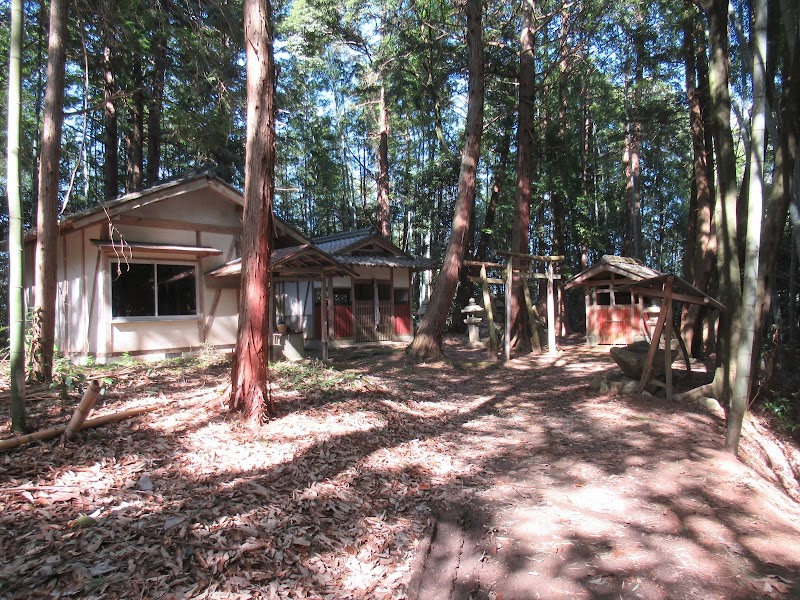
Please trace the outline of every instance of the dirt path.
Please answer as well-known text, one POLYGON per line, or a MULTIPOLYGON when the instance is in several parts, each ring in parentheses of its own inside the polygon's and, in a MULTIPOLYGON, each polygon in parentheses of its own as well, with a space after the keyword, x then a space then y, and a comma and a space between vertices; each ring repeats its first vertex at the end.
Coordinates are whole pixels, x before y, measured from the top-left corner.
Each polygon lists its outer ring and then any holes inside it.
POLYGON ((766 450, 776 457, 774 442, 757 437, 751 424, 743 459, 769 476, 768 480, 719 449, 725 432, 719 415, 645 396, 599 395, 591 385, 593 375, 613 368, 606 349, 593 351, 572 346, 559 359, 525 357, 498 368, 467 375, 458 383, 421 376, 416 393, 488 394, 485 413, 465 424, 457 434, 457 456, 465 461, 481 458, 480 470, 465 482, 465 498, 444 508, 431 526, 411 584, 411 596, 422 599, 457 598, 738 598, 779 597, 793 588, 800 565, 800 509, 796 479, 775 477, 763 462, 766 450))
MULTIPOLYGON (((558 358, 527 356, 503 365, 489 365, 482 353, 451 345, 446 348, 457 364, 408 364, 401 351, 337 353, 338 371, 278 369, 282 383, 276 393, 282 415, 254 432, 227 418, 216 396, 228 377, 226 367, 188 372, 129 368, 130 387, 118 386, 102 410, 119 410, 161 394, 164 411, 87 433, 85 444, 36 444, 0 456, 0 597, 193 598, 467 599, 590 598, 799 598, 797 574, 800 570, 800 510, 795 451, 775 441, 754 424, 748 424, 741 463, 720 451, 724 425, 718 414, 650 398, 597 393, 591 379, 613 367, 607 353, 571 346, 558 358)), ((45 404, 33 408, 41 427, 69 412, 45 404)))

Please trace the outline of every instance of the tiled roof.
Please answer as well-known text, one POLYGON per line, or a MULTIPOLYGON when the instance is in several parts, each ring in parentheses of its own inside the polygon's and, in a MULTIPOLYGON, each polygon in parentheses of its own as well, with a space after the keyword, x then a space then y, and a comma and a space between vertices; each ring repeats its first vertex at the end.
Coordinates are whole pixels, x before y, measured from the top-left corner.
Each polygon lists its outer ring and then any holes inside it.
POLYGON ((620 278, 620 284, 624 281, 633 282, 661 276, 660 272, 646 266, 636 259, 611 255, 604 255, 599 262, 574 276, 565 283, 565 289, 583 286, 591 286, 593 281, 597 279, 608 279, 609 274, 620 278))
POLYGON ((334 254, 356 244, 361 241, 368 238, 377 233, 375 229, 370 227, 357 230, 350 231, 314 238, 313 243, 319 248, 326 252, 334 254))
POLYGON ((346 265, 361 266, 392 267, 416 269, 433 269, 433 259, 423 258, 411 258, 399 256, 381 255, 358 255, 336 254, 335 258, 346 265))

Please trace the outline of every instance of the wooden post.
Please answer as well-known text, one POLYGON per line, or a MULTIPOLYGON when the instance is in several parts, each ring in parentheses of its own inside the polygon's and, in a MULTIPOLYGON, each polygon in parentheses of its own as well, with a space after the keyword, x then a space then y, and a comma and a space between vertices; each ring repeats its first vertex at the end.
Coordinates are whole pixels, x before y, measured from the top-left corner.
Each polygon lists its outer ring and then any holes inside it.
POLYGON ((590 287, 584 287, 585 313, 586 335, 587 346, 592 347, 594 346, 593 341, 593 332, 591 326, 591 312, 590 287))
POLYGON ((321 304, 320 309, 321 325, 322 347, 322 358, 324 361, 328 360, 328 321, 327 316, 328 312, 327 307, 327 278, 325 273, 323 271, 321 279, 321 304))
POLYGON ((488 286, 486 266, 481 264, 480 276, 481 280, 484 306, 487 318, 487 322, 489 330, 489 340, 490 346, 489 350, 491 355, 496 358, 496 354, 498 350, 498 343, 492 304, 488 286))
POLYGON ((77 438, 77 434, 81 427, 93 408, 100 393, 101 389, 98 380, 92 380, 87 387, 82 398, 64 432, 64 436, 68 441, 73 441, 77 438))
MULTIPOLYGON (((538 314, 536 309, 533 305, 528 282, 525 277, 522 282, 524 295, 531 333, 531 340, 532 348, 537 352, 541 352, 541 341, 539 337, 538 318, 538 314)), ((532 268, 532 264, 529 269, 529 272, 532 268)))
POLYGON ((671 306, 671 298, 673 283, 673 276, 668 276, 664 285, 662 303, 658 318, 652 337, 642 376, 638 388, 638 392, 641 393, 649 382, 656 350, 658 349, 661 336, 667 316, 668 310, 667 306, 671 306))
POLYGON ((333 277, 327 277, 327 291, 328 295, 327 302, 328 340, 335 339, 335 322, 334 313, 335 309, 334 300, 334 294, 333 277))
POLYGON ((667 312, 664 331, 664 361, 665 375, 666 397, 668 401, 672 401, 672 354, 671 345, 673 312, 670 294, 666 294, 664 299, 667 304, 667 312))
POLYGON ((547 309, 548 331, 548 337, 549 355, 557 355, 555 324, 555 311, 554 288, 554 282, 553 263, 550 261, 547 262, 547 309))
POLYGON ((511 298, 513 290, 513 257, 508 256, 506 265, 505 284, 505 328, 504 351, 504 361, 510 360, 510 345, 511 323, 511 298))

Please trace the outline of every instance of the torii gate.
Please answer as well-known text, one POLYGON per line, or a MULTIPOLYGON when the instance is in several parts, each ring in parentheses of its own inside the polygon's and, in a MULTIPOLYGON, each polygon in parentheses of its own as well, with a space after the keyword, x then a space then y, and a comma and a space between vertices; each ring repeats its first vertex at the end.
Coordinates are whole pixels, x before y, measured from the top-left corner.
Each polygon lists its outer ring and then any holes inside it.
POLYGON ((483 287, 483 298, 489 326, 490 342, 493 349, 497 348, 496 332, 494 326, 494 318, 488 290, 488 283, 503 284, 505 293, 505 313, 504 360, 510 360, 511 298, 515 271, 523 282, 523 291, 531 329, 531 335, 535 345, 539 344, 537 326, 538 314, 532 302, 528 285, 530 280, 547 279, 547 305, 548 351, 550 355, 557 355, 555 324, 555 304, 554 279, 561 279, 560 275, 554 273, 553 263, 563 261, 565 256, 538 256, 506 251, 497 251, 498 255, 507 257, 506 264, 472 261, 464 261, 464 266, 481 267, 481 277, 469 277, 471 281, 480 282, 483 287), (503 269, 503 278, 488 279, 487 268, 503 269), (546 263, 546 273, 533 272, 532 264, 536 262, 546 263), (529 264, 527 269, 514 269, 515 261, 529 264))

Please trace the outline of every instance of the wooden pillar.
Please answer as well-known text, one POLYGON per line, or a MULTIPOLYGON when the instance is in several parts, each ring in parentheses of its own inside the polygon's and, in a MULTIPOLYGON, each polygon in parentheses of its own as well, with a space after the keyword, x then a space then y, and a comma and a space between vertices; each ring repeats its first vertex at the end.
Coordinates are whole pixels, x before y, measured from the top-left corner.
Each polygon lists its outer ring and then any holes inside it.
POLYGON ((378 337, 378 333, 381 315, 380 314, 378 285, 377 280, 373 277, 373 309, 374 329, 376 338, 378 337))
POLYGON ((590 289, 588 286, 584 288, 585 313, 586 333, 587 346, 591 347, 595 344, 592 343, 593 337, 593 333, 590 326, 591 318, 591 310, 590 289))
POLYGON ((328 337, 330 340, 335 338, 334 297, 333 278, 326 276, 327 282, 327 288, 328 296, 327 309, 328 337))
POLYGON ((553 261, 547 261, 547 309, 548 331, 548 337, 549 355, 557 355, 555 324, 555 310, 554 287, 554 278, 553 261))
POLYGON ((511 324, 511 299, 513 291, 513 257, 508 256, 506 265, 505 284, 505 328, 504 351, 504 360, 508 361, 510 358, 510 346, 511 324))
POLYGON ((671 294, 665 294, 666 310, 666 316, 664 332, 664 361, 665 373, 666 399, 670 402, 672 399, 673 388, 672 383, 672 363, 671 348, 672 328, 673 310, 671 294))
POLYGON ((322 348, 322 360, 328 360, 328 321, 327 316, 328 312, 327 307, 327 278, 325 273, 323 271, 321 278, 321 301, 320 310, 321 326, 322 348))
POLYGON ((498 350, 498 345, 497 334, 493 312, 493 308, 489 292, 486 266, 482 263, 480 272, 484 309, 486 314, 489 331, 489 342, 490 346, 489 351, 491 356, 495 358, 498 350))
MULTIPOLYGON (((658 318, 652 337, 641 379, 638 388, 638 392, 641 393, 649 382, 656 351, 658 348, 662 332, 669 315, 671 319, 671 301, 672 289, 674 280, 673 276, 668 276, 664 285, 662 303, 658 318)), ((670 379, 671 377, 671 368, 670 370, 670 379)))

